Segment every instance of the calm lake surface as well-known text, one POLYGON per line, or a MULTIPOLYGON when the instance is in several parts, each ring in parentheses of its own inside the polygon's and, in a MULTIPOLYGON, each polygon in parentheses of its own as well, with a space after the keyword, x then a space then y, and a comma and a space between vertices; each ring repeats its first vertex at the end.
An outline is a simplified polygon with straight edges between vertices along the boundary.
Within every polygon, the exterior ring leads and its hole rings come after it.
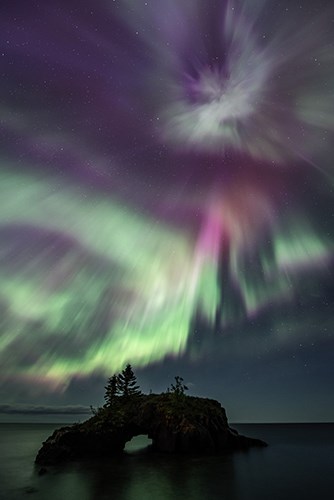
POLYGON ((264 439, 270 446, 264 449, 254 449, 218 457, 180 457, 144 454, 138 449, 147 443, 142 435, 128 445, 128 453, 123 457, 100 463, 93 462, 49 468, 46 475, 38 476, 39 467, 34 467, 34 458, 41 444, 55 429, 64 424, 0 424, 0 500, 7 500, 101 500, 107 499, 120 500, 216 500, 245 500, 249 499, 264 500, 288 499, 301 500, 332 500, 334 496, 334 424, 274 424, 230 425, 243 434, 264 439))

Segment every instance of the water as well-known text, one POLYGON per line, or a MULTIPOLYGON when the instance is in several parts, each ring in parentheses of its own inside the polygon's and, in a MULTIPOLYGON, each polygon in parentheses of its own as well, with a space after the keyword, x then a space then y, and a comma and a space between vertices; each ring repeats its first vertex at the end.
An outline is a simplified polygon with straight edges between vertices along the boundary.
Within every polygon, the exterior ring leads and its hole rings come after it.
POLYGON ((325 500, 334 498, 334 424, 233 425, 239 432, 266 440, 271 445, 267 448, 251 450, 218 457, 180 457, 144 454, 138 449, 146 443, 142 435, 128 445, 129 450, 126 456, 101 463, 93 462, 49 468, 46 475, 38 476, 39 467, 34 467, 34 457, 42 442, 60 424, 0 424, 0 500, 7 500, 103 500, 107 499, 120 500, 254 500, 290 500, 325 500))

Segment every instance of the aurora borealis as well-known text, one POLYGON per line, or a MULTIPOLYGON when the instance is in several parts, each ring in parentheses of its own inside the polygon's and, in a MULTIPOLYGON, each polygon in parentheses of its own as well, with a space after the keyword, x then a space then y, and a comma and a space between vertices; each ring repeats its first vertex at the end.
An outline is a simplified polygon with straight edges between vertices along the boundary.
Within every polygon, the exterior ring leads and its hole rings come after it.
MULTIPOLYGON (((276 2, 272 0, 97 0, 92 4, 86 0, 46 1, 41 3, 3 2, 0 8, 1 67, 0 236, 0 334, 1 397, 4 403, 24 402, 69 402, 72 381, 102 379, 130 362, 145 375, 169 362, 183 365, 191 381, 204 365, 258 366, 272 358, 290 357, 296 346, 309 344, 327 353, 332 345, 333 258, 334 12, 328 1, 276 2)), ((294 378, 294 367, 287 368, 294 378)))

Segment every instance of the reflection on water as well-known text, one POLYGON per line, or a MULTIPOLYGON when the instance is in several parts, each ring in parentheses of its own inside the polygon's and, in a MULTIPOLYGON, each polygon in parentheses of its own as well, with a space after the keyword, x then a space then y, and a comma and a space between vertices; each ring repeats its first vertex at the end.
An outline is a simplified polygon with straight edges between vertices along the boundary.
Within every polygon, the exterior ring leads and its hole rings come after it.
POLYGON ((243 433, 261 438, 269 442, 270 446, 264 449, 253 449, 248 452, 209 457, 179 456, 146 453, 138 450, 147 444, 147 437, 141 436, 128 443, 128 452, 120 457, 104 462, 87 462, 48 469, 48 474, 38 476, 39 467, 33 465, 34 456, 41 443, 52 431, 49 426, 0 426, 0 442, 1 446, 0 465, 0 500, 21 500, 28 497, 37 500, 188 500, 278 500, 291 498, 307 500, 322 499, 331 499, 334 486, 332 467, 334 459, 334 425, 285 426, 279 425, 235 426, 243 433))
POLYGON ((88 463, 55 470, 47 476, 39 478, 39 490, 34 498, 53 500, 59 499, 60 492, 66 492, 66 500, 88 500, 109 499, 125 500, 144 499, 148 498, 169 500, 188 499, 198 500, 219 498, 236 499, 234 484, 233 462, 232 457, 228 456, 218 460, 214 458, 209 459, 182 457, 171 457, 151 455, 144 455, 140 456, 136 453, 133 457, 129 456, 102 463, 88 463))
POLYGON ((87 488, 91 493, 86 498, 116 498, 121 500, 144 499, 148 498, 169 500, 186 499, 202 500, 208 498, 227 498, 232 499, 237 498, 234 493, 234 483, 233 462, 229 456, 223 460, 182 457, 176 459, 171 457, 147 455, 139 458, 138 454, 134 459, 120 461, 92 468, 88 477, 87 488), (111 474, 116 480, 112 481, 111 474))

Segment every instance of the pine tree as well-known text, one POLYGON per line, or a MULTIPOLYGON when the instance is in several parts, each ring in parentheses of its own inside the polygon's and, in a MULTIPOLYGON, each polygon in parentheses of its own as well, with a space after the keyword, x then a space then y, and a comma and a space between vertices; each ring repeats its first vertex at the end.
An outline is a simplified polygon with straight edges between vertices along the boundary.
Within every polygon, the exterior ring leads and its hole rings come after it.
POLYGON ((126 368, 119 374, 117 379, 118 383, 118 387, 119 391, 122 396, 129 396, 142 394, 137 384, 137 380, 135 375, 130 364, 127 364, 126 368))
POLYGON ((116 375, 113 375, 112 377, 108 379, 107 385, 105 387, 105 393, 104 398, 106 402, 105 406, 110 407, 115 400, 119 393, 118 381, 118 377, 120 377, 116 375))

